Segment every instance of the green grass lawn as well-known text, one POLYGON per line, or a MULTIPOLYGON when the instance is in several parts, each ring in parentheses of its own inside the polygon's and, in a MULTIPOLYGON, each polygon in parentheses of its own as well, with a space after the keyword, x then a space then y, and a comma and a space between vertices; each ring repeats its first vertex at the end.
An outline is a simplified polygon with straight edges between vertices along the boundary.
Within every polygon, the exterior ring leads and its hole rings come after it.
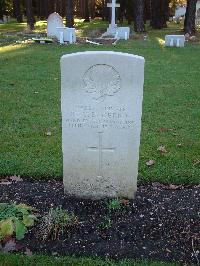
POLYGON ((41 255, 34 255, 30 257, 26 256, 10 254, 4 254, 0 253, 0 266, 55 266, 65 266, 63 265, 72 266, 177 266, 180 264, 176 263, 152 262, 142 261, 138 262, 130 260, 125 260, 117 262, 110 260, 102 260, 97 258, 91 259, 93 258, 86 258, 64 257, 53 257, 41 255))
MULTIPOLYGON (((190 184, 199 183, 200 179, 200 71, 200 45, 196 43, 187 43, 185 48, 167 48, 163 46, 163 40, 166 33, 181 32, 175 24, 166 29, 161 31, 148 31, 147 41, 138 40, 120 41, 115 47, 111 45, 99 46, 78 44, 63 46, 52 44, 41 45, 35 44, 16 44, 13 39, 8 41, 2 34, 0 40, 0 109, 1 113, 0 120, 0 147, 1 151, 0 166, 0 176, 17 174, 18 175, 39 178, 56 177, 62 179, 61 127, 60 96, 60 57, 67 53, 92 50, 110 50, 124 52, 144 56, 146 61, 141 142, 139 168, 139 182, 159 181, 166 183, 181 183, 190 184), (167 153, 162 154, 156 149, 161 145, 165 146, 167 153), (150 159, 156 161, 153 166, 149 167, 145 164, 150 159), (51 132, 50 137, 47 133, 51 132)), ((0 32, 5 32, 21 30, 22 25, 12 23, 0 26, 0 32)), ((87 30, 95 28, 95 23, 100 27, 99 22, 89 24, 79 23, 78 27, 87 30)))

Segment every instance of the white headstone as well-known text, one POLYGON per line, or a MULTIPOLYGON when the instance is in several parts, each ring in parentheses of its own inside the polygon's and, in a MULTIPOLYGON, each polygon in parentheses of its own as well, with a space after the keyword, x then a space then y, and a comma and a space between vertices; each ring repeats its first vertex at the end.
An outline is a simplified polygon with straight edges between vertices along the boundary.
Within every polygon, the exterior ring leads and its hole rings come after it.
POLYGON ((200 17, 200 1, 197 1, 196 6, 196 17, 200 17))
POLYGON ((183 35, 166 35, 165 38, 165 46, 167 46, 174 47, 172 46, 179 47, 184 47, 185 41, 185 36, 183 35))
MULTIPOLYGON (((75 28, 61 27, 57 27, 57 29, 60 35, 60 38, 59 38, 62 42, 62 35, 63 37, 63 42, 69 42, 71 44, 76 42, 76 37, 75 28)), ((60 43, 62 43, 61 41, 60 43)))
MULTIPOLYGON (((59 38, 60 44, 64 44, 64 34, 62 30, 59 34, 60 34, 60 40, 59 38)), ((58 29, 58 28, 57 27, 57 29, 58 29)))
POLYGON ((180 17, 184 17, 186 12, 186 6, 178 6, 175 11, 175 19, 178 19, 180 17))
POLYGON ((5 15, 3 15, 3 22, 6 23, 8 22, 8 17, 5 15))
POLYGON ((139 56, 115 52, 83 52, 79 53, 64 55, 61 59, 61 81, 62 87, 61 98, 62 120, 62 139, 64 182, 65 193, 69 195, 84 198, 97 199, 107 197, 117 197, 134 198, 134 194, 137 188, 137 182, 139 151, 141 123, 143 91, 144 73, 144 58, 139 56))
POLYGON ((125 40, 129 39, 130 33, 130 27, 117 27, 116 32, 116 33, 115 37, 119 39, 123 39, 125 40))
POLYGON ((60 39, 60 35, 57 29, 57 27, 64 27, 63 21, 61 16, 57 13, 55 12, 51 14, 50 14, 47 21, 47 36, 51 37, 55 37, 59 40, 60 39))
POLYGON ((198 10, 196 12, 196 18, 200 19, 200 8, 198 8, 198 10))

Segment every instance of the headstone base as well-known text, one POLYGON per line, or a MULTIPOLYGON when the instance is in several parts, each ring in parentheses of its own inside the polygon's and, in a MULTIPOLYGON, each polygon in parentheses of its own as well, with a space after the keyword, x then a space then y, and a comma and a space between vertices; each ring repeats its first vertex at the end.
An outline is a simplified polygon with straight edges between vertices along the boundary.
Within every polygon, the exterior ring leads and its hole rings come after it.
POLYGON ((118 39, 128 40, 130 36, 130 27, 117 27, 116 32, 115 38, 118 39))
POLYGON ((60 36, 59 40, 61 44, 65 44, 63 43, 68 42, 71 44, 76 42, 76 37, 75 28, 63 27, 57 27, 57 30, 60 36))
POLYGON ((184 47, 185 41, 185 36, 183 35, 166 35, 165 38, 165 46, 174 47, 184 47))
POLYGON ((111 35, 115 36, 116 34, 117 28, 117 24, 113 25, 114 24, 109 24, 109 27, 107 29, 107 33, 106 31, 107 35, 111 35))

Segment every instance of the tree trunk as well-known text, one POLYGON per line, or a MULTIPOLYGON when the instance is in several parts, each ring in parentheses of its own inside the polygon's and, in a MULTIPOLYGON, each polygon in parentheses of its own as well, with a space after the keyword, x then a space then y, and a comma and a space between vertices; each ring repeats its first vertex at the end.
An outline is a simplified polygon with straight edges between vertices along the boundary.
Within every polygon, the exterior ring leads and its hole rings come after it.
POLYGON ((49 2, 48 0, 48 4, 49 14, 50 14, 54 12, 55 12, 56 1, 54 0, 50 0, 49 2))
POLYGON ((13 14, 17 21, 18 22, 20 23, 23 22, 22 15, 20 8, 20 0, 13 0, 13 14))
POLYGON ((59 13, 62 17, 62 0, 56 0, 56 12, 59 13))
POLYGON ((144 0, 144 17, 145 23, 146 21, 151 19, 151 5, 150 0, 144 0))
POLYGON ((4 21, 3 20, 3 15, 5 15, 5 0, 0 0, 0 20, 4 21))
POLYGON ((118 16, 119 22, 122 26, 123 23, 123 20, 125 16, 126 5, 126 1, 124 0, 119 0, 118 3, 120 4, 120 8, 116 9, 118 10, 118 16))
POLYGON ((46 20, 51 13, 49 7, 49 1, 47 0, 43 0, 44 2, 45 14, 46 20))
POLYGON ((73 0, 67 0, 66 11, 66 26, 72 28, 74 24, 73 13, 73 0))
POLYGON ((32 4, 32 0, 26 0, 26 9, 27 23, 28 27, 29 25, 30 30, 33 30, 34 28, 34 24, 35 22, 33 14, 32 4))
POLYGON ((62 2, 62 13, 61 11, 62 17, 66 16, 66 1, 65 0, 61 0, 62 2))
POLYGON ((167 22, 169 19, 169 0, 163 0, 162 8, 163 18, 162 24, 164 24, 161 26, 166 27, 167 27, 167 22))
POLYGON ((186 13, 185 17, 184 26, 184 32, 189 34, 190 35, 196 34, 195 33, 195 20, 196 6, 197 0, 188 0, 187 3, 186 13))
POLYGON ((126 0, 126 18, 128 21, 128 25, 131 25, 132 21, 134 21, 134 8, 135 8, 134 4, 134 0, 126 0))
POLYGON ((45 5, 45 1, 44 0, 40 1, 42 0, 38 0, 38 2, 39 8, 38 6, 39 12, 38 17, 42 20, 46 18, 47 14, 46 15, 47 12, 45 11, 49 8, 46 6, 45 5))
POLYGON ((90 21, 89 14, 89 4, 88 0, 84 0, 84 10, 85 8, 84 13, 84 18, 85 20, 83 21, 88 22, 90 21))
POLYGON ((144 0, 134 0, 134 30, 139 33, 144 32, 145 29, 144 24, 144 0))
POLYGON ((95 0, 90 0, 90 13, 91 19, 94 19, 95 17, 95 0))
POLYGON ((160 29, 167 26, 166 21, 167 23, 168 18, 169 2, 169 0, 151 0, 151 26, 155 29, 160 29))
POLYGON ((103 0, 102 3, 102 19, 108 21, 109 21, 110 24, 111 18, 111 10, 109 9, 112 9, 107 7, 107 3, 111 3, 110 2, 109 0, 103 0))

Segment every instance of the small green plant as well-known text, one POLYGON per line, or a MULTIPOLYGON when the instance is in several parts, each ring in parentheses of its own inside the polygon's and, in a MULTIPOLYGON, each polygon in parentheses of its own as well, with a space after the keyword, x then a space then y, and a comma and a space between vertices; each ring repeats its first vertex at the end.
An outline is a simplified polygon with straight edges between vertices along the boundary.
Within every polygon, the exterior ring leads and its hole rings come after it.
POLYGON ((20 240, 24 238, 25 233, 27 233, 27 227, 33 226, 35 221, 37 220, 36 216, 32 213, 34 209, 31 207, 25 204, 17 204, 19 205, 12 203, 13 204, 5 203, 0 203, 0 241, 4 240, 6 237, 10 237, 14 235, 15 233, 17 241, 18 240, 20 240))
POLYGON ((113 223, 110 217, 109 216, 105 216, 107 217, 104 217, 102 222, 100 224, 100 229, 105 230, 111 228, 113 223))
POLYGON ((77 218, 74 213, 68 213, 65 209, 64 211, 61 207, 57 207, 55 208, 51 208, 46 216, 44 216, 41 226, 42 238, 44 240, 50 237, 51 238, 54 240, 59 239, 60 234, 63 234, 65 228, 69 227, 73 225, 77 222, 77 218))
POLYGON ((110 200, 106 203, 106 204, 109 211, 110 212, 115 211, 121 209, 122 205, 121 206, 121 201, 118 199, 112 199, 110 200))

